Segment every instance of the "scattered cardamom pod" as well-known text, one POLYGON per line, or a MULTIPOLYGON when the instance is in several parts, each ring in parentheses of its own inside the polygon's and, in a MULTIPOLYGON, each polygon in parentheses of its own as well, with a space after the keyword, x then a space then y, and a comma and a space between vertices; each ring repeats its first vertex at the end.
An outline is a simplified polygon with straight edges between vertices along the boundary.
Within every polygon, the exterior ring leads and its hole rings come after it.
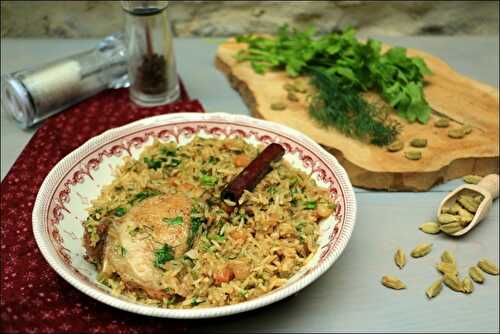
POLYGON ((453 234, 463 229, 463 227, 461 223, 457 222, 454 223, 446 224, 441 225, 440 227, 442 232, 446 233, 447 234, 453 234))
POLYGON ((464 131, 465 135, 467 135, 471 133, 473 129, 472 126, 471 126, 467 124, 463 126, 462 129, 464 131))
POLYGON ((440 225, 434 222, 427 222, 419 226, 419 229, 425 233, 432 234, 436 234, 440 232, 440 225))
POLYGON ((456 215, 448 214, 440 214, 438 217, 438 222, 442 225, 446 224, 453 223, 460 221, 460 217, 456 215))
POLYGON ((492 262, 486 259, 481 259, 477 264, 480 269, 486 273, 493 275, 497 275, 499 274, 499 270, 497 266, 492 262))
POLYGON ((456 261, 454 255, 450 252, 446 250, 442 253, 441 258, 442 262, 447 263, 456 264, 456 261))
POLYGON ((417 148, 423 148, 427 146, 427 139, 421 138, 415 138, 410 141, 410 145, 417 148))
POLYGON ((482 177, 477 175, 467 175, 463 177, 464 182, 470 184, 477 184, 481 181, 482 177))
POLYGON ((473 292, 474 288, 474 286, 470 278, 466 277, 463 280, 462 284, 463 288, 463 292, 467 294, 469 294, 473 292))
POLYGON ((270 106, 271 109, 277 111, 285 110, 287 108, 286 104, 285 104, 281 102, 275 102, 277 103, 272 103, 270 106))
POLYGON ((420 151, 410 150, 411 151, 406 151, 404 154, 407 159, 412 160, 420 160, 422 156, 422 153, 420 151))
POLYGON ((397 278, 392 276, 383 276, 381 282, 383 285, 389 288, 398 290, 407 288, 406 287, 406 285, 401 281, 397 278))
POLYGON ((446 118, 439 118, 434 124, 436 127, 441 128, 445 128, 449 126, 449 120, 446 118))
POLYGON ((485 279, 479 268, 480 267, 474 266, 469 268, 469 275, 472 279, 474 282, 482 284, 483 283, 485 279))
POLYGON ((299 100, 299 99, 296 94, 295 94, 292 92, 288 92, 287 97, 288 100, 292 102, 298 102, 299 100))
POLYGON ((449 287, 451 289, 458 292, 463 292, 463 284, 458 277, 458 276, 455 275, 445 274, 443 279, 443 283, 449 287))
POLYGON ((283 86, 284 89, 288 92, 297 92, 297 87, 293 84, 289 83, 285 83, 283 86))
POLYGON ((387 146, 387 150, 390 152, 396 152, 402 150, 404 146, 404 143, 402 141, 398 140, 394 141, 394 142, 387 146))
POLYGON ((464 195, 460 195, 459 197, 458 195, 457 201, 467 210, 472 213, 475 213, 477 210, 479 206, 472 196, 464 195))
POLYGON ((452 275, 458 275, 458 273, 457 268, 455 263, 454 263, 441 262, 436 265, 436 269, 442 273, 443 275, 447 274, 452 275))
POLYGON ((420 244, 415 247, 411 253, 411 256, 415 258, 423 257, 424 256, 430 253, 432 249, 432 244, 420 244))
POLYGON ((394 260, 397 266, 401 269, 406 265, 406 258, 405 254, 403 250, 398 248, 394 256, 394 260))
POLYGON ((426 290, 426 294, 429 299, 436 297, 442 290, 442 279, 440 279, 436 281, 426 290))
POLYGON ((451 138, 456 139, 460 139, 464 137, 465 135, 465 131, 461 128, 457 129, 452 129, 448 131, 448 136, 451 138))

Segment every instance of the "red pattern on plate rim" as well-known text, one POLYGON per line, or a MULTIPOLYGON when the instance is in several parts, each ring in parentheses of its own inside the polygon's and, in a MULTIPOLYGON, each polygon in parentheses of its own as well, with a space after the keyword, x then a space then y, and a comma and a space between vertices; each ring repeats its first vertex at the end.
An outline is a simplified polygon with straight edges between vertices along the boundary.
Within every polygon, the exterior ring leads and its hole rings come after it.
POLYGON ((105 157, 119 157, 125 152, 131 156, 132 148, 139 149, 151 138, 166 140, 174 139, 178 143, 181 136, 190 137, 203 131, 215 137, 242 137, 247 138, 254 137, 257 141, 267 144, 274 142, 280 143, 290 155, 297 153, 305 168, 311 168, 311 174, 316 174, 319 179, 329 185, 330 197, 336 201, 336 209, 335 213, 336 223, 328 237, 329 242, 320 249, 320 258, 317 264, 303 273, 301 277, 307 275, 318 267, 335 248, 336 241, 340 235, 344 221, 345 198, 333 171, 314 153, 302 148, 302 144, 291 138, 267 129, 258 128, 254 126, 233 124, 214 125, 215 121, 199 121, 178 127, 183 123, 175 123, 141 130, 135 133, 123 136, 94 150, 72 167, 67 174, 62 177, 51 198, 47 211, 48 224, 46 228, 52 244, 65 266, 85 281, 92 284, 85 275, 83 275, 71 265, 70 251, 63 246, 63 239, 59 231, 59 225, 64 216, 64 212, 71 213, 64 203, 69 203, 69 196, 72 186, 83 183, 86 175, 90 180, 95 180, 90 172, 98 170, 105 157))

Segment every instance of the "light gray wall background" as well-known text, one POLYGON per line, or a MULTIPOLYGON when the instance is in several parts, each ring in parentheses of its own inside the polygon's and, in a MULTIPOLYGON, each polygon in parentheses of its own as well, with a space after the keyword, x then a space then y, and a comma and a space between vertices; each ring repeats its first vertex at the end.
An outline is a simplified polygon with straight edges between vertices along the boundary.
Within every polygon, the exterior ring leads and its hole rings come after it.
MULTIPOLYGON (((168 10, 175 34, 182 37, 193 36, 227 36, 249 32, 275 32, 277 27, 284 23, 289 23, 300 28, 314 25, 323 33, 349 25, 357 28, 361 34, 372 35, 402 36, 411 35, 498 35, 499 9, 499 1, 292 1, 170 1, 168 10)), ((101 37, 122 28, 122 13, 119 1, 1 1, 1 37, 40 37, 73 38, 101 37)))

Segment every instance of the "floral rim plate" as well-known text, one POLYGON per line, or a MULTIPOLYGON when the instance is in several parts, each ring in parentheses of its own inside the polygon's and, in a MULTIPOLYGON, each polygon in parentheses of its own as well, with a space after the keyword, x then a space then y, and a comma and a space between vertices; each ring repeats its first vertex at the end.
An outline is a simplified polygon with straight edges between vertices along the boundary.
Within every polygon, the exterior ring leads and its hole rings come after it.
POLYGON ((305 135, 282 125, 245 116, 220 113, 177 113, 146 118, 121 127, 109 130, 91 139, 63 159, 53 168, 44 181, 38 193, 33 212, 33 230, 36 241, 43 255, 53 269, 67 281, 82 292, 104 303, 123 310, 151 316, 171 318, 205 318, 223 316, 252 310, 278 301, 299 291, 314 281, 331 267, 346 246, 354 228, 356 212, 356 201, 352 186, 345 171, 334 157, 305 135), (319 185, 328 189, 337 206, 334 213, 320 224, 319 249, 311 260, 283 286, 255 299, 228 306, 193 309, 167 309, 139 304, 110 294, 108 287, 96 282, 96 269, 84 260, 85 251, 82 245, 83 228, 81 223, 86 217, 86 208, 90 205, 90 201, 98 196, 101 188, 112 181, 112 169, 120 164, 123 157, 127 155, 138 157, 142 150, 156 138, 162 141, 174 141, 183 145, 196 135, 209 138, 219 138, 237 136, 252 144, 280 143, 286 150, 285 158, 295 167, 310 173, 319 185))

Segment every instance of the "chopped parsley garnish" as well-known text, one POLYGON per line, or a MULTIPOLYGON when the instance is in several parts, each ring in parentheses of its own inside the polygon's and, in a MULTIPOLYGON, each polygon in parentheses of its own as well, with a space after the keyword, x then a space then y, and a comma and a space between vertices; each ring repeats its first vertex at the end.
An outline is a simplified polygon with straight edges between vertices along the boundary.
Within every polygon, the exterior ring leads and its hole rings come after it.
POLYGON ((163 147, 160 149, 160 153, 163 155, 167 156, 172 157, 176 156, 176 151, 175 149, 165 148, 167 147, 163 147))
POLYGON ((317 206, 317 202, 315 201, 308 201, 304 203, 304 208, 307 209, 315 209, 317 206))
POLYGON ((121 256, 126 256, 127 254, 127 249, 122 246, 120 246, 120 252, 121 256))
POLYGON ((163 218, 163 222, 164 222, 171 225, 182 225, 183 223, 183 218, 182 216, 178 216, 174 218, 163 218))
POLYGON ((191 248, 193 244, 195 238, 199 231, 202 224, 206 222, 206 220, 204 217, 196 216, 196 211, 193 211, 191 217, 191 234, 188 239, 187 244, 188 242, 188 247, 191 248))
POLYGON ((154 266, 159 268, 163 268, 162 267, 165 263, 174 259, 173 250, 167 243, 163 247, 155 251, 154 255, 155 257, 154 262, 154 266))
POLYGON ((199 297, 194 297, 191 301, 191 306, 196 306, 204 302, 204 300, 200 299, 197 298, 199 297))
POLYGON ((214 240, 220 242, 221 242, 225 241, 225 237, 222 235, 210 235, 206 237, 210 240, 214 240))
POLYGON ((220 159, 216 157, 212 156, 211 155, 208 159, 208 163, 213 164, 214 164, 220 161, 220 159))
POLYGON ((176 167, 180 165, 181 161, 180 159, 172 158, 166 163, 167 168, 168 167, 176 167))
POLYGON ((145 189, 145 190, 134 195, 130 201, 128 202, 133 205, 137 203, 142 201, 147 198, 150 197, 162 194, 163 193, 159 191, 154 189, 145 189))
POLYGON ((150 169, 155 169, 161 168, 162 162, 161 160, 157 160, 152 158, 144 157, 144 162, 148 167, 150 169))
POLYGON ((212 187, 216 185, 218 181, 218 180, 216 177, 207 175, 206 174, 202 174, 200 177, 200 180, 203 185, 212 187))
POLYGON ((125 215, 127 211, 127 209, 122 207, 119 207, 114 210, 114 215, 118 217, 121 217, 125 215))
POLYGON ((276 186, 274 185, 272 185, 267 188, 267 192, 271 194, 275 194, 277 191, 276 186))
POLYGON ((295 224, 295 228, 298 232, 302 232, 304 227, 306 223, 307 222, 301 221, 295 224))

